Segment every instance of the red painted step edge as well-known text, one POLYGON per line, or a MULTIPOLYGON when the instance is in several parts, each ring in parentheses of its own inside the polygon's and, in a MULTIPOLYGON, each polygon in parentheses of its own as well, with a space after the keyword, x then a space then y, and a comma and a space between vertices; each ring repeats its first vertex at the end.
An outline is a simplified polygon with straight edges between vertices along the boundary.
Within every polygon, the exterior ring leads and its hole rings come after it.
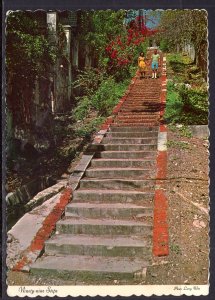
POLYGON ((101 130, 105 130, 109 129, 110 126, 113 122, 114 118, 118 113, 121 107, 127 98, 129 94, 137 79, 137 72, 136 74, 132 79, 130 85, 129 85, 127 90, 124 96, 120 99, 118 103, 113 109, 112 114, 113 116, 108 117, 105 121, 101 126, 101 130))
POLYGON ((27 265, 33 262, 32 261, 29 257, 30 257, 32 253, 40 252, 39 253, 43 250, 45 242, 50 236, 55 227, 56 223, 61 217, 64 211, 65 211, 65 207, 70 201, 72 195, 72 191, 70 188, 66 188, 60 197, 59 202, 55 205, 53 209, 45 219, 42 224, 41 228, 38 231, 36 235, 30 245, 25 252, 25 254, 20 261, 19 260, 15 266, 14 265, 13 271, 23 271, 23 268, 27 265))
MULTIPOLYGON (((168 200, 165 194, 164 188, 165 180, 167 176, 167 151, 158 151, 157 160, 157 169, 156 186, 158 187, 155 192, 154 205, 154 215, 153 238, 153 256, 167 256, 169 253, 169 244, 168 221, 168 200)), ((164 114, 165 110, 166 96, 166 73, 164 69, 163 70, 161 80, 162 87, 160 99, 161 105, 160 116, 162 121, 164 114)), ((162 132, 167 132, 167 128, 164 124, 160 124, 159 131, 162 132)))

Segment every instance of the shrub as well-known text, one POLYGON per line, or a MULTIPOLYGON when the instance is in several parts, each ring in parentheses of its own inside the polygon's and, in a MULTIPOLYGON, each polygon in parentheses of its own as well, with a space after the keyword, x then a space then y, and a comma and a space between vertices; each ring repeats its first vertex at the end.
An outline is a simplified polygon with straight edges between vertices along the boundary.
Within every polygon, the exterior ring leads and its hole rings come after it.
POLYGON ((73 86, 75 88, 80 88, 82 93, 86 95, 91 95, 99 86, 105 77, 105 73, 102 71, 95 68, 85 68, 85 70, 80 70, 76 81, 74 81, 73 86))
POLYGON ((165 114, 165 119, 169 122, 176 123, 180 123, 188 125, 195 124, 207 124, 208 120, 208 95, 207 90, 198 88, 193 88, 189 89, 183 84, 175 86, 173 82, 169 82, 167 85, 168 94, 167 92, 167 100, 165 114))
POLYGON ((192 124, 207 124, 208 120, 208 94, 206 90, 198 89, 200 88, 190 89, 189 90, 184 86, 183 86, 179 88, 179 95, 183 104, 183 112, 187 114, 187 115, 183 117, 183 118, 187 125, 188 120, 192 121, 192 124))
POLYGON ((167 102, 166 106, 165 117, 168 122, 176 123, 180 123, 185 125, 198 124, 207 124, 208 120, 208 98, 207 85, 204 81, 198 67, 193 64, 189 56, 178 53, 171 53, 167 55, 167 61, 169 65, 173 71, 173 75, 174 81, 168 82, 167 87, 167 102), (185 85, 186 82, 189 82, 189 86, 185 85), (174 84, 175 81, 178 84, 174 84))
POLYGON ((88 114, 90 110, 91 104, 89 96, 83 96, 80 100, 76 108, 74 109, 73 114, 76 121, 79 120, 81 120, 85 118, 88 114))
POLYGON ((162 39, 160 43, 160 47, 161 51, 166 52, 170 51, 169 50, 169 48, 168 41, 164 39, 162 39))
POLYGON ((99 117, 95 119, 88 123, 89 124, 84 125, 76 130, 76 135, 80 137, 89 138, 93 132, 96 132, 100 125, 104 122, 104 118, 103 117, 99 117))
POLYGON ((173 82, 168 82, 167 87, 167 99, 165 113, 165 118, 168 122, 175 123, 179 122, 180 117, 183 109, 183 104, 180 98, 176 88, 173 82))
POLYGON ((113 77, 109 77, 109 78, 103 81, 93 97, 92 98, 92 106, 97 110, 100 115, 105 116, 109 115, 111 112, 113 108, 117 103, 119 99, 123 94, 128 84, 128 80, 122 83, 116 83, 113 77))
POLYGON ((95 94, 91 93, 80 98, 79 102, 73 113, 76 120, 81 120, 88 116, 89 112, 93 109, 97 111, 98 115, 103 116, 108 116, 121 97, 122 97, 128 85, 129 81, 125 80, 124 82, 118 83, 115 81, 113 77, 108 77, 107 79, 102 81, 98 88, 94 93, 95 94))

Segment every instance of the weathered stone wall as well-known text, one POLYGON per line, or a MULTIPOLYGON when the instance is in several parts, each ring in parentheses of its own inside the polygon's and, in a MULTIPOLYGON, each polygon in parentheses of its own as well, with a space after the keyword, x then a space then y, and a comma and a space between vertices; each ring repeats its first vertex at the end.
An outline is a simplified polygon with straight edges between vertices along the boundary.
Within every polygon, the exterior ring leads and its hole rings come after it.
POLYGON ((24 185, 13 193, 9 193, 6 197, 7 209, 7 223, 9 228, 23 215, 29 210, 27 205, 26 207, 26 205, 37 193, 54 184, 55 184, 56 181, 52 179, 51 175, 50 177, 40 177, 24 185))

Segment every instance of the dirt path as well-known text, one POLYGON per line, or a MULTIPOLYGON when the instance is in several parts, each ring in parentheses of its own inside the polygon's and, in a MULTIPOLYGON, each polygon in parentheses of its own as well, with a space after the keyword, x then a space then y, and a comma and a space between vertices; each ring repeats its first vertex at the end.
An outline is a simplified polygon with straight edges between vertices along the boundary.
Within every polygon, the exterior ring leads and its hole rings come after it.
POLYGON ((209 219, 208 210, 209 206, 208 199, 208 144, 207 140, 193 137, 191 138, 180 136, 180 130, 175 128, 174 131, 168 130, 168 169, 167 194, 169 205, 168 220, 169 218, 169 239, 170 253, 168 257, 164 258, 158 258, 154 260, 154 265, 151 269, 147 281, 148 284, 185 284, 207 284, 208 280, 208 256, 209 250, 208 225, 209 219))

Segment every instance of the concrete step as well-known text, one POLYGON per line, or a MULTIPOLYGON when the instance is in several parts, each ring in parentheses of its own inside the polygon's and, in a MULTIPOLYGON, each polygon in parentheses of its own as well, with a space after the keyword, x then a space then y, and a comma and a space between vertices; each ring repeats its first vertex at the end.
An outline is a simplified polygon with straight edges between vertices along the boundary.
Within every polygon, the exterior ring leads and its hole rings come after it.
POLYGON ((112 257, 76 255, 69 255, 65 256, 50 256, 44 257, 36 261, 33 265, 30 272, 34 275, 50 277, 58 277, 67 280, 71 279, 81 281, 96 280, 100 282, 101 280, 134 279, 136 273, 140 272, 149 265, 149 261, 146 261, 141 258, 119 257, 112 257))
POLYGON ((141 97, 131 97, 127 98, 125 102, 124 102, 122 106, 131 104, 136 105, 134 104, 138 105, 142 105, 142 103, 150 100, 151 101, 153 102, 151 103, 158 102, 160 103, 160 96, 152 95, 144 95, 141 97))
POLYGON ((99 203, 83 202, 79 203, 71 202, 66 208, 65 217, 93 218, 100 218, 129 219, 133 219, 145 221, 152 221, 153 216, 152 211, 152 207, 139 205, 131 203, 99 203))
POLYGON ((97 152, 95 155, 96 158, 110 158, 115 159, 113 158, 119 159, 123 158, 124 159, 140 158, 151 159, 155 159, 157 154, 157 151, 152 151, 152 150, 150 151, 109 151, 97 152))
POLYGON ((121 126, 123 127, 113 126, 113 124, 110 128, 110 131, 113 132, 130 132, 132 133, 131 138, 133 138, 133 133, 140 132, 154 132, 158 133, 158 127, 144 127, 146 126, 139 127, 135 126, 135 127, 124 126, 126 127, 121 126))
POLYGON ((135 123, 135 125, 144 125, 148 126, 146 125, 150 126, 155 125, 159 125, 159 121, 152 121, 154 122, 150 121, 146 122, 147 121, 142 122, 140 121, 136 122, 132 121, 127 121, 129 122, 115 120, 114 124, 118 124, 118 125, 122 124, 123 126, 126 125, 130 125, 135 123))
MULTIPOLYGON (((161 105, 160 101, 156 100, 157 99, 153 99, 145 98, 147 99, 142 99, 141 105, 140 103, 139 105, 133 104, 129 104, 128 105, 127 109, 128 108, 132 109, 145 108, 150 108, 156 106, 161 106, 161 105)), ((123 107, 121 108, 126 108, 127 105, 127 104, 125 104, 121 106, 123 107)))
POLYGON ((141 120, 141 118, 137 119, 120 119, 116 117, 116 119, 114 121, 115 125, 116 123, 126 125, 134 124, 137 125, 158 125, 159 123, 159 119, 160 118, 156 117, 153 119, 149 120, 147 119, 141 120))
POLYGON ((129 111, 129 110, 131 111, 136 110, 136 111, 140 110, 140 111, 149 108, 147 109, 152 108, 153 108, 153 106, 157 105, 157 106, 161 104, 159 102, 146 99, 144 100, 143 101, 143 102, 138 105, 132 104, 134 105, 130 104, 121 106, 120 111, 125 110, 129 111), (151 105, 147 104, 149 103, 150 100, 151 105))
POLYGON ((87 203, 87 202, 108 203, 131 203, 140 204, 145 206, 151 206, 154 196, 154 191, 148 191, 143 192, 141 191, 119 190, 115 190, 107 189, 109 190, 100 189, 102 190, 96 189, 79 189, 74 191, 72 203, 78 203, 82 202, 87 203))
POLYGON ((145 106, 149 107, 151 106, 160 104, 160 99, 154 98, 156 99, 152 99, 147 97, 148 98, 142 98, 138 103, 134 103, 130 101, 131 102, 124 103, 122 106, 122 108, 127 108, 125 107, 133 109, 137 108, 141 108, 145 106))
POLYGON ((147 96, 143 97, 136 99, 138 98, 134 98, 126 99, 128 100, 124 102, 122 106, 125 107, 123 106, 129 105, 127 106, 131 105, 136 106, 134 105, 138 106, 142 105, 146 102, 150 100, 153 102, 160 102, 160 101, 159 97, 154 96, 150 95, 152 96, 147 96))
POLYGON ((61 220, 56 224, 56 228, 57 232, 65 234, 79 234, 102 235, 112 235, 110 236, 117 235, 149 235, 149 237, 152 233, 152 226, 151 222, 136 221, 130 220, 126 220, 104 219, 88 219, 66 218, 68 219, 61 220))
POLYGON ((127 236, 116 236, 114 237, 106 236, 78 235, 62 234, 64 235, 56 235, 47 241, 45 245, 45 250, 47 255, 60 255, 64 254, 69 255, 99 256, 122 257, 149 257, 151 253, 151 241, 149 238, 142 236, 133 237, 127 236))
POLYGON ((155 160, 151 160, 135 159, 131 160, 125 159, 103 159, 99 158, 101 159, 94 159, 92 160, 90 165, 91 167, 100 168, 107 168, 105 167, 114 168, 112 167, 121 168, 142 168, 155 167, 155 160))
POLYGON ((122 109, 126 109, 132 111, 133 109, 138 110, 144 109, 146 105, 146 104, 143 103, 139 105, 131 105, 133 104, 129 105, 130 104, 124 105, 123 104, 122 109))
POLYGON ((141 93, 143 94, 139 93, 135 92, 135 93, 133 92, 129 93, 128 98, 126 100, 127 103, 127 100, 132 99, 132 100, 135 99, 143 99, 141 98, 146 97, 148 96, 155 97, 159 98, 160 94, 160 90, 156 90, 155 93, 151 92, 152 91, 141 93))
POLYGON ((129 94, 125 102, 123 103, 126 104, 130 102, 134 103, 137 102, 137 103, 142 100, 145 99, 153 99, 159 101, 160 99, 160 93, 152 94, 154 93, 150 93, 146 94, 146 93, 142 95, 131 95, 129 94))
POLYGON ((132 151, 151 150, 156 150, 157 148, 157 144, 119 144, 106 144, 100 143, 102 144, 92 144, 88 147, 88 151, 94 151, 92 152, 101 151, 132 151))
POLYGON ((144 98, 146 99, 142 99, 141 102, 137 103, 128 102, 121 106, 121 108, 129 108, 133 109, 142 108, 145 106, 149 107, 151 106, 160 104, 160 101, 156 100, 158 99, 151 100, 153 99, 144 98), (149 103, 150 101, 150 105, 149 103))
MULTIPOLYGON (((145 111, 141 112, 143 111, 137 112, 133 112, 125 111, 123 112, 119 111, 118 114, 118 116, 143 116, 145 117, 150 116, 153 114, 150 112, 143 112, 145 111)), ((158 112, 156 112, 155 115, 160 115, 160 113, 158 112)))
POLYGON ((159 96, 160 92, 160 88, 158 88, 152 91, 148 90, 147 92, 147 90, 139 92, 137 89, 135 92, 134 88, 129 94, 129 97, 141 97, 147 95, 154 95, 159 96))
POLYGON ((154 122, 158 122, 157 123, 160 121, 160 116, 156 115, 154 115, 153 118, 150 119, 146 117, 142 118, 137 116, 128 118, 122 118, 116 117, 114 120, 114 124, 116 123, 120 123, 124 124, 124 126, 136 125, 137 126, 154 126, 158 125, 159 124, 154 124, 154 122))
POLYGON ((111 136, 103 138, 102 142, 105 144, 157 144, 157 139, 156 137, 146 138, 128 138, 110 137, 111 136))
POLYGON ((160 93, 158 92, 154 93, 156 94, 149 92, 151 93, 137 94, 129 94, 125 102, 123 103, 131 102, 129 101, 133 102, 142 100, 143 98, 150 97, 159 99, 160 95, 160 93))
POLYGON ((111 189, 118 190, 116 189, 123 190, 140 190, 144 191, 149 190, 149 189, 154 187, 155 181, 153 180, 139 180, 128 178, 130 179, 122 179, 118 178, 112 179, 83 178, 80 182, 80 188, 83 189, 111 189))
POLYGON ((134 132, 128 131, 129 132, 122 130, 121 132, 121 128, 119 126, 120 129, 117 129, 120 131, 111 131, 107 132, 106 137, 115 137, 122 138, 120 137, 137 138, 144 138, 148 137, 152 138, 153 137, 157 138, 158 134, 158 132, 156 131, 149 131, 137 132, 139 131, 134 132))
POLYGON ((140 275, 144 276, 146 269, 151 263, 153 235, 153 216, 155 189, 158 128, 159 123, 161 103, 160 104, 161 79, 137 79, 115 118, 113 123, 100 144, 94 144, 87 149, 95 154, 79 183, 78 189, 74 190, 72 200, 66 207, 64 216, 56 225, 56 234, 45 243, 45 254, 33 264, 31 272, 40 276, 44 275, 48 277, 59 277, 73 281, 77 284, 81 283, 85 284, 105 281, 113 284, 113 280, 120 280, 133 279, 140 275))
POLYGON ((143 123, 157 121, 161 118, 159 117, 161 116, 155 115, 150 116, 150 118, 146 116, 140 116, 136 115, 138 116, 130 115, 132 116, 126 116, 128 117, 122 116, 118 116, 115 118, 115 122, 116 120, 118 121, 126 123, 129 122, 134 123, 132 122, 139 123, 143 123))
POLYGON ((152 107, 154 106, 148 107, 146 106, 138 109, 134 108, 133 109, 125 108, 121 107, 119 111, 120 115, 122 112, 122 114, 127 113, 143 113, 148 112, 152 114, 154 113, 156 115, 159 113, 160 109, 157 104, 156 106, 152 107))
MULTIPOLYGON (((124 118, 117 117, 114 119, 114 123, 118 122, 123 123, 124 123, 126 127, 126 125, 134 124, 138 126, 138 125, 149 126, 154 122, 158 122, 160 119, 161 118, 157 115, 155 115, 150 119, 146 117, 142 118, 143 117, 134 116, 136 117, 124 118)), ((156 123, 155 125, 157 125, 156 123)))
POLYGON ((146 105, 150 106, 148 102, 149 102, 150 100, 151 104, 159 103, 160 105, 160 100, 159 100, 156 98, 152 99, 146 98, 141 98, 143 99, 132 101, 126 101, 122 106, 123 108, 128 107, 136 108, 141 107, 146 105))
POLYGON ((118 112, 117 118, 122 119, 122 120, 129 119, 133 118, 134 120, 138 118, 138 116, 141 120, 142 122, 145 118, 147 120, 151 120, 156 117, 159 117, 160 115, 158 111, 158 109, 154 110, 152 108, 148 108, 142 107, 143 108, 135 109, 130 109, 124 108, 120 109, 119 114, 118 112))
POLYGON ((155 177, 155 172, 154 168, 107 168, 88 168, 85 172, 85 176, 87 177, 100 178, 111 178, 118 177, 116 178, 135 177, 141 177, 141 179, 146 179, 153 178, 154 175, 155 177))
POLYGON ((105 144, 101 143, 103 144, 94 145, 93 144, 91 148, 90 146, 90 149, 94 149, 96 151, 133 151, 150 150, 156 150, 157 148, 157 144, 118 144, 105 144))

